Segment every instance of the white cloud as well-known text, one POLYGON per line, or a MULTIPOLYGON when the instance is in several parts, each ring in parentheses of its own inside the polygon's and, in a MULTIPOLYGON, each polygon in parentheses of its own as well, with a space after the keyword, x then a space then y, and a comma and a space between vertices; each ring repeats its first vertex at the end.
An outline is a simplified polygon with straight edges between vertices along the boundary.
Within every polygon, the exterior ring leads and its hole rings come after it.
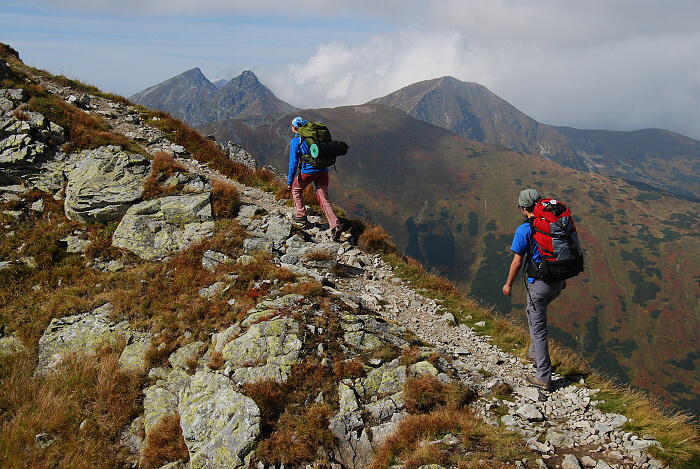
POLYGON ((359 104, 387 94, 414 82, 446 75, 457 75, 474 77, 471 81, 486 80, 489 73, 479 56, 463 45, 459 34, 454 32, 427 34, 406 31, 397 34, 376 36, 361 44, 353 46, 337 42, 325 44, 318 47, 314 55, 304 62, 292 63, 283 78, 272 80, 274 89, 280 90, 278 96, 304 107, 335 106, 349 104, 359 104))
POLYGON ((573 2, 569 0, 471 0, 466 2, 462 0, 431 0, 428 8, 432 22, 447 27, 456 27, 476 37, 491 41, 524 41, 531 44, 537 43, 556 48, 576 46, 588 47, 592 44, 621 40, 634 36, 656 36, 664 34, 694 33, 698 28, 698 18, 700 14, 700 4, 695 0, 675 0, 671 2, 660 0, 588 0, 584 2, 573 2))
POLYGON ((674 5, 664 2, 625 0, 617 3, 598 0, 579 4, 552 0, 539 2, 496 0, 435 0, 430 3, 430 14, 424 26, 403 28, 390 34, 376 35, 359 44, 351 45, 337 41, 320 44, 312 56, 292 63, 284 77, 284 86, 272 79, 271 87, 282 98, 304 108, 362 103, 417 81, 448 75, 482 84, 539 122, 583 128, 606 128, 612 130, 630 130, 652 127, 666 128, 700 139, 700 64, 697 53, 700 48, 700 33, 696 27, 700 2, 681 1, 674 5), (437 27, 439 20, 447 27, 437 27))

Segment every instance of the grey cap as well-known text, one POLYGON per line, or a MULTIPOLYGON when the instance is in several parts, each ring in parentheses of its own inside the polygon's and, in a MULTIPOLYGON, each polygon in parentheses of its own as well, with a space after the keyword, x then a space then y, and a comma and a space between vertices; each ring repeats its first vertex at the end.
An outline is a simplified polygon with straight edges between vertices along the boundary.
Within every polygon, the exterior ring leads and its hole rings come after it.
POLYGON ((541 199, 540 194, 536 190, 532 189, 525 189, 520 192, 518 199, 518 205, 521 207, 529 207, 535 205, 535 203, 541 199))

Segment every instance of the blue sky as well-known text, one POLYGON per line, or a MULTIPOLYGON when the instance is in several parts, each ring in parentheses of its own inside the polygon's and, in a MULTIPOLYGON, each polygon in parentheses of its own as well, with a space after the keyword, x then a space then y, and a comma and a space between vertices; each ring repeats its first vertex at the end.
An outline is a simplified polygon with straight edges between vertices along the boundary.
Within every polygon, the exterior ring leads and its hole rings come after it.
POLYGON ((244 70, 252 70, 279 98, 299 107, 328 107, 363 103, 415 82, 446 75, 481 84, 540 122, 571 127, 617 130, 666 128, 700 140, 700 3, 696 0, 588 0, 582 3, 565 0, 359 0, 352 1, 299 0, 295 2, 235 0, 0 0, 0 41, 13 46, 28 65, 80 80, 126 97, 197 66, 211 80, 234 77, 244 70))

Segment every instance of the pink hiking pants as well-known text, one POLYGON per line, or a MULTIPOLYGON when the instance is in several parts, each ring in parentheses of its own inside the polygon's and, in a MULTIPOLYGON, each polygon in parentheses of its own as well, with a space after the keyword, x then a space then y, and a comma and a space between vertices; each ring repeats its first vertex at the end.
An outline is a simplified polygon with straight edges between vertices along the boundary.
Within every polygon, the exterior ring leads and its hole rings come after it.
POLYGON ((306 216, 306 210, 303 195, 303 191, 309 184, 314 183, 316 196, 329 224, 329 228, 332 229, 336 227, 340 224, 338 219, 334 212, 333 207, 330 201, 328 192, 329 180, 329 173, 327 171, 312 174, 298 173, 294 179, 291 188, 292 196, 296 217, 302 217, 306 216))

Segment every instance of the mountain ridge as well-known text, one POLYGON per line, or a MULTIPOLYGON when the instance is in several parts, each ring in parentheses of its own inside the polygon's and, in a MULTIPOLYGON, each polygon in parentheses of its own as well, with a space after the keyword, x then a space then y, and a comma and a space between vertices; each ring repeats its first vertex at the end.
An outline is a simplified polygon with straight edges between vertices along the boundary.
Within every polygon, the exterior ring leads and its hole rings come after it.
POLYGON ((206 78, 198 67, 189 70, 133 95, 129 99, 136 103, 165 112, 194 125, 204 124, 224 119, 235 118, 245 120, 253 124, 258 123, 263 116, 272 116, 293 112, 298 109, 278 99, 268 88, 261 84, 253 72, 245 71, 218 87, 206 78))
MULTIPOLYGON (((632 131, 616 131, 581 129, 540 123, 478 83, 461 81, 451 75, 415 83, 367 103, 378 103, 401 109, 411 116, 476 141, 497 144, 513 150, 553 160, 577 170, 605 174, 658 187, 700 202, 700 141, 663 129, 643 129, 632 131)), ((196 68, 184 73, 191 75, 189 89, 183 89, 183 73, 131 97, 135 102, 157 109, 163 110, 193 125, 201 125, 229 118, 238 118, 253 126, 269 124, 267 116, 275 117, 300 110, 275 97, 271 91, 259 83, 252 72, 247 71, 232 80, 239 84, 236 91, 222 92, 229 82, 218 92, 212 92, 213 85, 196 68), (246 86, 243 82, 257 82, 255 86, 246 86)))
POLYGON ((614 131, 577 129, 539 123, 481 85, 459 81, 453 77, 442 77, 413 84, 370 102, 383 104, 402 109, 410 115, 476 141, 498 144, 510 149, 527 153, 553 160, 577 170, 600 173, 649 184, 700 201, 700 142, 673 132, 661 129, 644 129, 633 131, 614 131), (659 162, 663 162, 668 168, 659 168, 659 162))

